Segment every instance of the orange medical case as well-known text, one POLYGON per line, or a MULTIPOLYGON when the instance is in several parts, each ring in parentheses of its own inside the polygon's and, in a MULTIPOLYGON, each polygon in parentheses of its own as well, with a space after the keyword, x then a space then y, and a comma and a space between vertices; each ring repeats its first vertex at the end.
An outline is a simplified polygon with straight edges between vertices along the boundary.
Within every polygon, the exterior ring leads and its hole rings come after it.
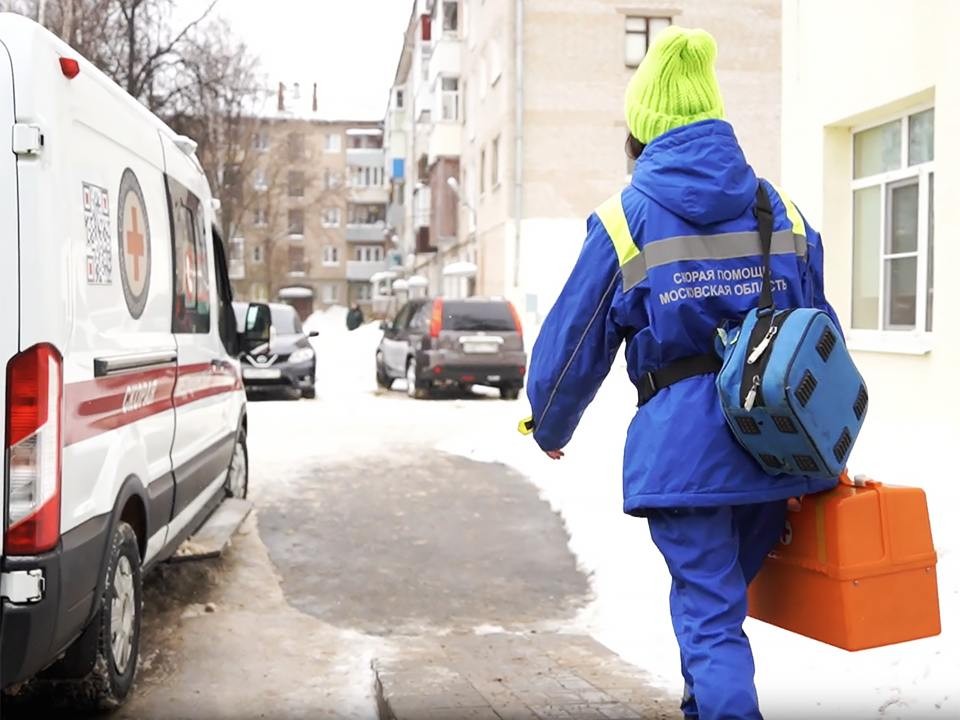
POLYGON ((851 481, 844 475, 836 489, 805 498, 800 512, 791 512, 780 544, 771 552, 749 590, 749 614, 755 618, 850 651, 893 644, 940 634, 940 620, 936 571, 936 554, 933 547, 925 494, 920 488, 887 486, 872 480, 851 481))

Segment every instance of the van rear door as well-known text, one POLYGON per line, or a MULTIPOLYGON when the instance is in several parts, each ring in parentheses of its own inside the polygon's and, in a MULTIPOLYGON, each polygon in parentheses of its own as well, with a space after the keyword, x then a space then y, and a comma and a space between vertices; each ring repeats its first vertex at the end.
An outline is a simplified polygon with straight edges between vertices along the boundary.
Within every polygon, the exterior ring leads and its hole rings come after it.
MULTIPOLYGON (((6 419, 7 411, 5 378, 7 363, 18 352, 19 340, 19 240, 17 178, 16 158, 9 144, 4 148, 0 147, 0 365, 4 375, 0 382, 0 438, 6 439, 6 419)), ((0 42, 0 138, 2 143, 11 143, 15 118, 12 69, 10 56, 6 47, 0 42)), ((4 483, 0 482, 0 508, 5 509, 4 483)), ((0 524, 0 555, 3 550, 3 528, 0 524)))

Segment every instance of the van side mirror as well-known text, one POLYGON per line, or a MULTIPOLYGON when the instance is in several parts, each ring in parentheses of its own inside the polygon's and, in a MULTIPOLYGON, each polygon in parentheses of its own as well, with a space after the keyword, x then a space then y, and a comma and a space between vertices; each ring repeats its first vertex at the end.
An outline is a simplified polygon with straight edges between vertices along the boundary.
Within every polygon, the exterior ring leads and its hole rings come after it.
POLYGON ((247 309, 243 327, 240 332, 241 348, 243 352, 251 352, 256 348, 269 343, 271 335, 272 323, 271 311, 267 304, 259 303, 251 303, 247 309))

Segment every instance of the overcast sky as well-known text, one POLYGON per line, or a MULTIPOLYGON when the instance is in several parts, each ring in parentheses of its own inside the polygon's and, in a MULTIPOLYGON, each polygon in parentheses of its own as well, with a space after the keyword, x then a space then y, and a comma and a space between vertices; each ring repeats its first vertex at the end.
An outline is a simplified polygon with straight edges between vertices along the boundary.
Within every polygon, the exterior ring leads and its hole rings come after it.
MULTIPOLYGON (((382 119, 402 46, 404 31, 411 12, 412 0, 219 0, 215 12, 228 20, 236 35, 244 40, 261 59, 262 69, 273 81, 284 80, 288 85, 296 81, 309 89, 314 81, 319 84, 320 112, 326 118, 355 119, 382 119)), ((210 0, 178 0, 179 13, 202 12, 210 0)))

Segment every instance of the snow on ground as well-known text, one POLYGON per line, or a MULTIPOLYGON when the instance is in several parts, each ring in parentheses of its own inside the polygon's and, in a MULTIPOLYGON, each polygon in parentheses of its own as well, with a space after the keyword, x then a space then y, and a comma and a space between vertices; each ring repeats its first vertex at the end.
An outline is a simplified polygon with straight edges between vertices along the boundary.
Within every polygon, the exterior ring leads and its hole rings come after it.
MULTIPOLYGON (((580 614, 578 625, 630 661, 654 674, 666 687, 679 691, 679 661, 668 610, 669 575, 647 532, 646 521, 622 515, 621 478, 623 436, 634 410, 635 392, 627 379, 622 356, 586 414, 564 460, 555 463, 539 453, 531 440, 516 433, 517 422, 529 411, 525 402, 449 402, 450 422, 441 428, 415 429, 438 437, 437 448, 480 461, 506 463, 529 477, 564 519, 571 537, 570 547, 591 579, 596 599, 580 614)), ((926 487, 937 551, 943 633, 940 637, 852 654, 749 619, 747 625, 757 660, 757 685, 768 718, 825 717, 946 718, 960 716, 960 524, 954 520, 960 487, 934 466, 920 467, 915 458, 898 455, 900 428, 875 429, 865 435, 852 467, 893 484, 921 484, 926 487)), ((374 397, 373 355, 381 333, 374 322, 347 334, 343 309, 311 316, 306 326, 321 333, 313 342, 318 351, 318 392, 321 398, 370 398, 355 405, 357 412, 402 413, 406 401, 374 397)), ((956 439, 940 438, 935 429, 925 428, 926 443, 950 445, 956 439)), ((336 448, 338 452, 359 451, 370 438, 360 437, 355 446, 336 448)), ((400 438, 379 437, 377 442, 392 443, 400 438)))

